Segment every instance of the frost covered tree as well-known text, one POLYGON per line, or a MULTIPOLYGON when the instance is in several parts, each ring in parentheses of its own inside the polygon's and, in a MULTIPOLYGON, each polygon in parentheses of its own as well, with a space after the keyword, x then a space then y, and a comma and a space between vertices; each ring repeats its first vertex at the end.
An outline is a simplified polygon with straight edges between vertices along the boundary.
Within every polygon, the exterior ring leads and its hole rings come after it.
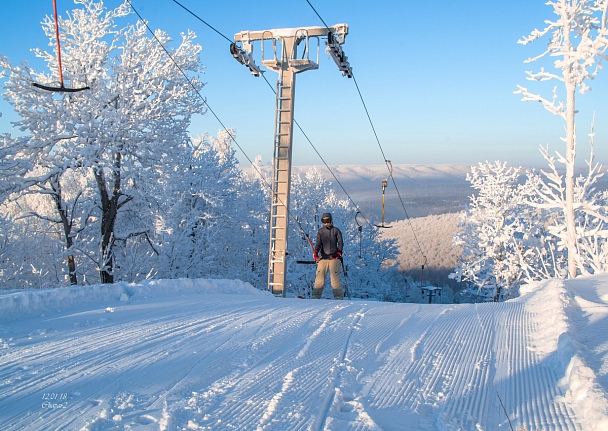
MULTIPOLYGON (((53 93, 32 87, 33 82, 48 84, 59 82, 55 54, 36 49, 35 54, 47 62, 51 75, 33 70, 26 64, 13 66, 5 57, 0 57, 0 66, 8 76, 4 95, 22 119, 15 125, 28 134, 27 138, 13 142, 13 149, 22 163, 30 167, 21 181, 14 180, 12 188, 31 189, 34 185, 45 184, 71 170, 86 170, 92 173, 97 191, 95 201, 97 207, 98 245, 96 260, 102 283, 114 282, 115 244, 148 232, 145 223, 141 223, 136 212, 127 213, 128 207, 146 201, 145 185, 159 181, 160 164, 175 157, 180 145, 188 140, 187 130, 192 114, 204 112, 203 102, 197 94, 203 85, 197 77, 202 70, 199 55, 202 47, 194 43, 194 33, 183 34, 176 47, 170 48, 170 36, 157 29, 153 38, 142 23, 116 30, 116 20, 130 14, 127 1, 113 10, 107 10, 101 1, 74 0, 80 6, 59 21, 62 45, 64 79, 73 87, 89 86, 89 90, 77 93, 53 93), (130 223, 119 223, 124 214, 130 223), (172 54, 170 59, 163 46, 172 54)), ((53 20, 47 16, 42 26, 50 41, 55 41, 53 20)))
POLYGON ((555 80, 562 83, 565 91, 565 101, 559 100, 557 86, 553 89, 553 95, 549 98, 534 93, 519 85, 516 94, 522 94, 522 101, 534 101, 541 102, 546 110, 564 119, 566 136, 562 139, 566 142, 565 156, 559 158, 566 166, 565 183, 565 202, 564 215, 566 238, 566 246, 568 254, 568 273, 570 277, 576 277, 580 258, 577 254, 577 242, 574 210, 575 192, 575 173, 576 139, 575 116, 576 112, 575 97, 577 89, 582 95, 590 89, 586 82, 593 79, 597 74, 608 47, 608 35, 607 22, 608 0, 555 0, 546 2, 557 16, 554 21, 546 20, 546 27, 542 30, 535 29, 530 35, 517 41, 525 45, 540 39, 549 34, 551 38, 545 51, 541 54, 526 61, 530 63, 545 57, 557 58, 553 64, 558 73, 550 72, 541 67, 539 72, 527 71, 528 79, 537 82, 555 80))
POLYGON ((239 189, 239 207, 243 210, 238 217, 241 221, 240 226, 243 235, 239 235, 239 240, 248 239, 241 247, 240 253, 244 259, 245 271, 242 279, 261 289, 267 288, 268 266, 268 254, 270 209, 268 205, 270 198, 270 182, 268 169, 263 164, 261 156, 257 156, 252 162, 251 169, 241 171, 241 185, 239 189))
POLYGON ((524 192, 520 183, 521 168, 508 167, 506 163, 498 162, 493 163, 485 162, 472 167, 466 179, 471 183, 471 187, 477 190, 477 195, 472 196, 467 210, 463 213, 460 228, 454 239, 454 244, 462 247, 463 251, 460 261, 451 277, 472 283, 477 294, 491 298, 495 301, 515 294, 522 279, 521 261, 522 249, 521 233, 526 231, 526 225, 524 192))
MULTIPOLYGON (((533 280, 551 277, 564 277, 568 272, 563 263, 564 259, 563 255, 568 246, 568 235, 564 221, 564 208, 566 204, 566 181, 563 174, 557 167, 558 162, 564 163, 563 157, 558 153, 554 156, 550 156, 547 148, 541 148, 542 153, 551 168, 547 171, 529 173, 528 184, 532 192, 529 196, 529 206, 540 215, 540 222, 531 227, 538 232, 537 237, 544 239, 534 246, 534 251, 529 254, 537 261, 528 263, 528 277, 533 280)), ((593 129, 590 135, 590 155, 587 161, 587 170, 575 178, 574 199, 573 205, 576 237, 576 264, 579 272, 584 275, 606 272, 608 268, 608 192, 597 189, 598 180, 603 176, 601 165, 595 162, 593 137, 593 129)))
POLYGON ((158 203, 160 210, 156 212, 157 218, 155 223, 157 232, 155 242, 160 245, 160 259, 158 275, 162 278, 197 278, 211 273, 215 259, 215 246, 218 241, 217 228, 222 216, 221 206, 222 202, 221 197, 226 184, 217 181, 221 174, 217 168, 219 159, 216 151, 210 143, 208 137, 204 135, 183 144, 182 156, 167 168, 167 181, 161 181, 158 185, 158 195, 170 197, 158 203))
POLYGON ((170 168, 171 183, 160 186, 170 198, 163 203, 156 222, 158 234, 155 242, 160 244, 160 257, 159 276, 165 278, 227 277, 243 279, 252 282, 257 280, 255 273, 257 264, 256 241, 259 235, 259 214, 263 212, 263 199, 258 186, 249 184, 238 164, 231 142, 236 133, 232 130, 221 130, 216 137, 201 136, 184 145, 183 157, 170 168))
MULTIPOLYGON (((34 217, 23 217, 17 216, 4 206, 0 216, 0 289, 12 289, 17 287, 32 288, 42 288, 52 286, 59 273, 55 271, 57 262, 54 257, 62 254, 61 241, 57 241, 57 232, 56 225, 34 217), (37 250, 33 254, 32 250, 37 250)), ((30 208, 26 203, 21 202, 26 212, 30 208)))
MULTIPOLYGON (((541 152, 549 165, 550 170, 528 171, 526 181, 522 183, 520 169, 508 168, 505 163, 483 164, 473 168, 471 173, 467 178, 478 192, 478 196, 473 196, 469 207, 463 214, 460 229, 455 236, 454 243, 463 247, 463 252, 455 271, 451 276, 472 283, 479 293, 487 292, 496 299, 505 291, 504 297, 513 296, 519 284, 551 278, 564 278, 568 276, 568 257, 573 255, 568 250, 565 217, 566 196, 565 175, 558 168, 558 162, 564 163, 562 155, 550 156, 547 148, 541 148, 541 152)), ((574 203, 576 242, 576 263, 579 272, 584 275, 606 272, 608 267, 608 192, 598 189, 598 181, 603 175, 601 166, 594 159, 593 140, 594 134, 592 130, 590 144, 590 156, 587 162, 587 169, 575 178, 574 203)))
MULTIPOLYGON (((0 271, 3 275, 2 282, 5 288, 29 288, 52 287, 72 283, 77 277, 81 283, 86 283, 86 271, 90 269, 89 261, 84 260, 81 265, 67 267, 65 263, 71 255, 81 254, 86 245, 80 238, 81 230, 79 217, 73 217, 70 209, 65 216, 75 223, 71 227, 73 247, 67 248, 65 232, 62 220, 57 217, 56 201, 52 195, 50 188, 47 194, 38 192, 25 194, 14 200, 7 200, 0 207, 1 218, 6 222, 0 224, 0 233, 3 243, 1 247, 5 252, 0 263, 0 271)), ((64 202, 68 202, 68 207, 75 202, 70 195, 64 195, 64 202)), ((76 213, 81 214, 81 207, 78 203, 76 213)))
POLYGON ((219 274, 227 274, 232 272, 238 279, 250 271, 251 246, 253 245, 252 237, 257 228, 256 214, 263 205, 262 196, 259 192, 255 193, 250 193, 244 181, 243 174, 236 156, 232 143, 236 136, 235 130, 230 129, 218 131, 217 137, 210 137, 210 142, 217 156, 217 176, 213 179, 221 190, 214 199, 222 201, 219 207, 216 231, 219 239, 212 250, 216 260, 215 266, 219 274), (222 238, 231 238, 223 242, 222 238))
POLYGON ((34 208, 23 216, 32 216, 51 223, 57 225, 60 231, 59 236, 63 240, 65 247, 65 259, 68 265, 68 276, 70 284, 74 285, 78 284, 78 271, 76 266, 75 249, 79 247, 82 252, 84 241, 80 241, 79 246, 75 247, 75 239, 82 236, 82 232, 87 228, 90 217, 94 210, 91 202, 86 200, 90 190, 86 183, 87 179, 82 177, 82 170, 59 172, 49 178, 46 182, 37 184, 35 188, 24 190, 23 194, 27 195, 31 193, 39 195, 43 199, 46 195, 51 200, 53 210, 42 213, 34 208), (65 189, 66 182, 68 184, 67 193, 65 189))
POLYGON ((0 135, 0 202, 4 201, 12 193, 18 192, 27 187, 24 183, 23 179, 25 175, 31 167, 27 160, 21 157, 20 150, 27 145, 28 137, 14 137, 7 133, 0 135))

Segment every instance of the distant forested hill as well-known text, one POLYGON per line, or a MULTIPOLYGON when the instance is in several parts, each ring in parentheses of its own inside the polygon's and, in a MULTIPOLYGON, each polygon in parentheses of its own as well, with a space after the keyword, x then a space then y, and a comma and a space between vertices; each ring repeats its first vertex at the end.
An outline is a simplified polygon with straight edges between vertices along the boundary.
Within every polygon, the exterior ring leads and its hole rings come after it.
POLYGON ((448 275, 453 271, 458 257, 463 252, 460 248, 452 245, 452 239, 457 229, 460 213, 448 213, 437 215, 431 215, 424 217, 412 218, 391 223, 392 228, 381 230, 384 237, 396 239, 399 252, 397 261, 400 270, 412 277, 415 281, 419 282, 422 274, 426 283, 442 286, 448 285, 455 286, 456 283, 448 279, 448 275), (427 257, 424 274, 421 273, 421 267, 425 262, 423 255, 427 257))

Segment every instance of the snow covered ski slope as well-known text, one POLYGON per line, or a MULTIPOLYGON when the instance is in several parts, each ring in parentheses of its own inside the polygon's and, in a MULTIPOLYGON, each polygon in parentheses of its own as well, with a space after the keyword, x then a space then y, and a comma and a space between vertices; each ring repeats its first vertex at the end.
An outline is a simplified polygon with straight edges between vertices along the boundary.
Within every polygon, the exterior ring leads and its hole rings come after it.
POLYGON ((42 291, 0 293, 0 430, 460 430, 510 430, 509 422, 499 400, 499 394, 514 429, 541 430, 608 430, 606 361, 608 320, 608 276, 568 282, 550 281, 536 285, 518 300, 497 304, 430 305, 348 301, 322 301, 275 298, 240 282, 216 280, 181 280, 42 291))

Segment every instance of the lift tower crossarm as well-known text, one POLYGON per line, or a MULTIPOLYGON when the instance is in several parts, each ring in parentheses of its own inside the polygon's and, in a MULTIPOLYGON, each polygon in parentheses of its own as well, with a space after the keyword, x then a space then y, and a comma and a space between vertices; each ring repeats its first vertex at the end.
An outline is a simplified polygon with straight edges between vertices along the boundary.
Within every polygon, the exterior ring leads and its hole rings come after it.
POLYGON ((231 51, 234 57, 242 64, 246 65, 254 76, 261 76, 262 73, 252 59, 254 41, 262 41, 262 64, 268 68, 277 72, 281 71, 281 59, 278 58, 276 50, 276 41, 280 41, 283 45, 283 52, 281 56, 296 73, 318 68, 318 57, 316 63, 309 59, 309 40, 312 38, 327 37, 326 49, 344 76, 352 77, 352 70, 348 61, 341 48, 348 33, 348 25, 343 23, 327 27, 316 26, 281 29, 259 30, 254 31, 246 30, 235 34, 234 39, 236 43, 241 43, 242 47, 231 45, 231 51), (296 53, 297 47, 302 41, 306 42, 307 59, 298 59, 296 53), (265 58, 264 44, 268 39, 273 43, 273 58, 265 58))
POLYGON ((247 66, 255 76, 261 76, 261 71, 254 62, 252 54, 254 42, 259 41, 261 46, 262 65, 279 74, 277 82, 273 164, 273 170, 271 182, 272 194, 271 198, 268 279, 268 290, 277 296, 285 296, 285 282, 287 270, 287 252, 290 190, 295 90, 295 77, 297 73, 318 68, 319 41, 321 37, 327 38, 326 48, 344 75, 351 77, 350 66, 340 47, 348 33, 348 27, 345 23, 329 27, 305 27, 256 31, 243 31, 234 35, 235 43, 231 45, 231 52, 237 61, 247 66), (310 59, 311 50, 310 43, 311 38, 316 39, 317 59, 310 59), (304 42, 302 57, 298 57, 298 46, 304 42), (263 50, 272 47, 271 55, 263 50))
POLYGON ((309 37, 326 37, 330 31, 337 37, 341 44, 344 43, 344 39, 348 32, 348 24, 337 24, 330 27, 318 26, 302 27, 253 31, 247 30, 236 33, 234 39, 236 41, 252 41, 266 39, 296 37, 303 38, 305 37, 303 31, 307 33, 309 37))

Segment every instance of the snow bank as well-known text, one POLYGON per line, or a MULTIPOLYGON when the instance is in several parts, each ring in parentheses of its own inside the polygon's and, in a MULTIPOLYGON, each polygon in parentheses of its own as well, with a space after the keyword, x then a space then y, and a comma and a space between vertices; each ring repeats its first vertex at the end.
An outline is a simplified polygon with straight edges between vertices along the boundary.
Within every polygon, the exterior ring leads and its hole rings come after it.
POLYGON ((249 283, 238 280, 206 279, 180 279, 176 280, 150 280, 137 284, 127 284, 124 291, 130 296, 135 296, 142 295, 146 297, 165 295, 169 293, 182 294, 194 293, 209 294, 272 295, 268 292, 258 290, 249 283))
POLYGON ((564 400, 585 423, 592 424, 591 430, 603 430, 608 431, 608 402, 602 389, 598 383, 596 373, 586 364, 584 351, 585 347, 577 340, 578 332, 582 329, 576 327, 577 311, 576 301, 565 280, 552 279, 524 286, 520 289, 521 297, 517 300, 524 300, 527 307, 537 315, 537 329, 530 332, 534 350, 541 358, 550 361, 558 376, 563 376, 559 382, 564 394, 564 400))
POLYGON ((43 314, 65 310, 74 307, 89 304, 110 304, 118 301, 127 302, 130 298, 147 297, 155 297, 170 294, 176 295, 196 293, 205 294, 223 294, 270 295, 270 293, 260 291, 248 283, 238 280, 190 279, 180 279, 178 280, 149 280, 139 283, 121 283, 36 290, 10 291, 0 293, 0 321, 15 320, 32 315, 43 314))
POLYGON ((111 284, 88 286, 80 286, 65 288, 33 290, 14 291, 10 291, 0 294, 0 320, 14 320, 31 315, 42 314, 60 311, 73 306, 91 303, 101 303, 119 300, 124 291, 124 284, 111 284))
POLYGON ((591 424, 590 430, 608 431, 608 402, 605 398, 605 394, 597 384, 595 372, 585 364, 579 355, 574 355, 571 360, 566 370, 565 377, 559 382, 565 391, 565 401, 570 404, 575 412, 587 423, 591 424))
POLYGON ((573 354, 572 348, 566 344, 566 340, 563 337, 569 330, 565 308, 567 302, 565 298, 566 294, 563 280, 555 280, 553 279, 524 285, 520 289, 521 299, 526 302, 526 306, 538 316, 538 330, 531 332, 532 342, 534 349, 543 359, 556 351, 561 352, 559 349, 564 349, 564 354, 560 362, 566 366, 573 354))
POLYGON ((153 429, 331 429, 335 431, 395 429, 452 431, 457 430, 505 430, 507 412, 517 430, 608 430, 605 367, 608 356, 608 275, 578 280, 550 280, 525 287, 520 298, 498 304, 400 304, 363 301, 325 301, 279 300, 238 280, 164 280, 48 290, 0 292, 0 398, 0 429, 10 431, 153 429), (61 409, 48 401, 64 399, 61 409), (498 403, 497 392, 506 406, 503 411, 498 403))

